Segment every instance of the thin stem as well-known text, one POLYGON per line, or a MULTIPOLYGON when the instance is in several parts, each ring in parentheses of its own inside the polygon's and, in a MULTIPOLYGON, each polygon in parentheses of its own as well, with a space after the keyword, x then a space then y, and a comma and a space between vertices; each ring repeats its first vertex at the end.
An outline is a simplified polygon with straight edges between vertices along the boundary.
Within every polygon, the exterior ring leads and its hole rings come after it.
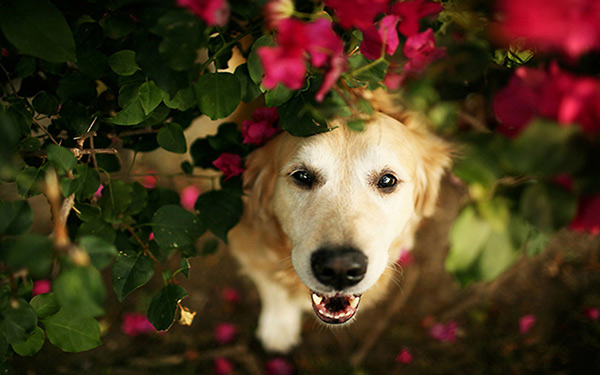
POLYGON ((385 57, 381 57, 371 62, 370 63, 358 68, 351 72, 347 73, 349 75, 355 77, 365 71, 367 71, 381 63, 386 61, 385 57))

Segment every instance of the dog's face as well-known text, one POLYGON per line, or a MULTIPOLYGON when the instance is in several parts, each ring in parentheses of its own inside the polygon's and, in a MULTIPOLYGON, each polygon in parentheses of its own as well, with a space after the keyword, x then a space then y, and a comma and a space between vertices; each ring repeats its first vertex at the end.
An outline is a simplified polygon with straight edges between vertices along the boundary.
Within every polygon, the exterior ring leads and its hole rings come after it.
POLYGON ((426 154, 434 149, 422 149, 427 139, 393 119, 382 115, 362 132, 353 132, 342 126, 330 132, 307 138, 284 137, 280 144, 276 177, 272 199, 273 212, 292 245, 292 264, 302 282, 310 289, 313 307, 318 317, 326 323, 344 323, 354 316, 361 296, 377 282, 388 265, 396 261, 400 250, 395 246, 408 223, 424 215, 424 201, 433 197, 425 197, 428 182, 438 184, 445 165, 429 166, 426 154), (435 167, 436 181, 425 181, 432 172, 425 169, 435 167))

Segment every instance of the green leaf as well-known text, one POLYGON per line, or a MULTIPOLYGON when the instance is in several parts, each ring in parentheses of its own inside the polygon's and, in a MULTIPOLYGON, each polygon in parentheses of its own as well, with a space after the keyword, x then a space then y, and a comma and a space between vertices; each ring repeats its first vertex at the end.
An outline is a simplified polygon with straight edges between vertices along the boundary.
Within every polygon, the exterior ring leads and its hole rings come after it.
POLYGON ((119 252, 112 269, 112 277, 113 289, 119 301, 123 301, 125 297, 138 288, 146 284, 152 277, 154 273, 154 264, 152 260, 141 251, 139 252, 128 250, 119 252))
POLYGON ((33 212, 29 204, 26 200, 14 200, 16 201, 4 202, 0 202, 0 234, 7 235, 19 235, 29 230, 33 223, 33 212))
POLYGON ((138 214, 145 208, 148 203, 148 190, 138 182, 134 182, 130 184, 132 188, 132 201, 127 207, 125 214, 133 216, 138 214))
POLYGON ((163 99, 163 91, 153 81, 149 81, 144 83, 139 87, 138 92, 138 96, 141 105, 144 111, 145 115, 149 115, 156 109, 163 99))
POLYGON ((32 101, 32 105, 37 112, 42 114, 53 115, 58 113, 59 105, 59 100, 54 95, 44 92, 40 92, 32 101))
POLYGON ((42 328, 36 327, 32 335, 25 341, 21 343, 16 344, 12 344, 13 350, 18 354, 22 356, 31 356, 38 352, 41 348, 45 340, 45 334, 42 328))
POLYGON ((234 73, 240 83, 241 91, 241 100, 247 103, 257 98, 261 93, 259 86, 250 78, 250 74, 248 70, 248 64, 246 63, 238 66, 234 73))
POLYGON ((561 187, 551 184, 536 183, 528 186, 522 194, 520 201, 520 210, 524 217, 537 229, 543 232, 552 233, 556 231, 569 223, 575 215, 577 208, 577 202, 574 196, 561 187))
POLYGON ((126 126, 139 124, 144 121, 151 117, 151 114, 146 114, 141 102, 138 97, 137 99, 132 101, 128 104, 119 112, 113 117, 108 120, 113 124, 126 126))
POLYGON ((184 71, 192 68, 196 62, 197 58, 197 52, 204 37, 203 25, 194 15, 184 11, 178 10, 167 13, 158 20, 158 25, 152 30, 164 37, 158 48, 160 55, 167 65, 177 71, 184 71))
POLYGON ((117 255, 117 250, 114 245, 99 237, 93 236, 84 236, 79 239, 79 245, 89 254, 92 264, 98 269, 102 269, 110 264, 117 255))
POLYGON ((218 73, 209 73, 202 75, 194 86, 197 103, 201 111, 213 120, 221 119, 231 114, 237 107, 241 100, 241 88, 238 79, 231 73, 220 72, 218 73))
POLYGON ((43 168, 27 167, 16 176, 17 191, 20 196, 27 198, 38 195, 42 192, 43 182, 45 174, 43 168))
POLYGON ((81 316, 98 316, 104 314, 104 307, 105 293, 103 280, 98 270, 91 266, 84 267, 78 266, 76 267, 64 268, 54 282, 52 286, 59 304, 81 316))
POLYGON ((280 83, 272 90, 268 90, 265 94, 265 102, 268 107, 276 107, 281 105, 290 100, 295 93, 295 90, 292 90, 280 83))
POLYGON ((125 212, 128 207, 132 202, 133 198, 133 188, 131 184, 128 184, 121 180, 112 180, 110 184, 103 189, 102 196, 98 203, 101 208, 102 208, 104 221, 105 220, 110 223, 120 223, 122 219, 121 215, 125 212))
POLYGON ((190 245, 206 231, 200 220, 192 213, 184 209, 180 206, 174 205, 166 205, 159 208, 156 212, 153 219, 153 231, 155 236, 155 240, 160 247, 167 248, 177 248, 190 245))
POLYGON ((147 314, 149 320, 158 331, 164 331, 170 328, 174 321, 177 310, 177 305, 183 298, 187 296, 187 292, 180 285, 170 284, 161 289, 152 299, 147 314))
POLYGON ((60 310, 61 306, 56 300, 54 291, 50 293, 42 294, 36 296, 31 299, 30 303, 39 319, 44 319, 56 313, 60 310))
POLYGON ((177 109, 181 111, 186 111, 192 108, 196 105, 196 99, 193 87, 189 87, 180 90, 173 96, 168 95, 164 95, 163 101, 167 107, 173 109, 177 109))
POLYGON ((252 80, 256 85, 260 85, 261 83, 264 72, 260 58, 257 52, 260 47, 269 46, 274 46, 275 42, 272 36, 268 35, 263 35, 255 41, 253 45, 247 61, 249 74, 252 80))
POLYGON ((53 256, 53 249, 52 242, 45 236, 38 234, 31 234, 21 237, 11 246, 7 249, 6 260, 9 265, 15 269, 27 268, 33 277, 42 277, 47 276, 51 269, 53 256))
POLYGON ((227 234, 240 220, 243 208, 243 204, 240 197, 229 193, 225 191, 211 191, 199 196, 195 206, 204 225, 216 236, 227 243, 227 234))
POLYGON ((490 281, 496 278, 510 266, 516 260, 519 248, 515 248, 511 240, 509 233, 506 231, 493 232, 484 246, 478 260, 478 272, 481 278, 476 281, 490 281))
POLYGON ((76 166, 73 181, 75 181, 75 192, 77 199, 82 200, 89 197, 95 193, 100 186, 101 181, 99 173, 96 169, 92 168, 85 164, 80 164, 76 166))
POLYGON ((67 352, 81 352, 95 348, 101 344, 100 337, 100 327, 98 323, 94 318, 80 315, 76 312, 63 308, 59 312, 43 320, 47 335, 50 342, 67 352))
POLYGON ((86 221, 80 225, 77 231, 77 237, 80 238, 84 236, 89 235, 96 236, 105 240, 110 243, 113 243, 116 237, 116 232, 112 225, 104 221, 100 217, 96 216, 86 221))
POLYGON ((298 95, 278 108, 278 112, 282 129, 295 136, 304 137, 328 131, 330 130, 325 122, 319 122, 312 116, 305 99, 303 95, 298 95))
POLYGON ((20 142, 19 147, 20 150, 26 152, 33 152, 37 151, 41 149, 41 143, 39 139, 34 137, 26 137, 20 142))
POLYGON ((31 305, 26 301, 22 299, 17 300, 7 304, 4 309, 0 312, 3 319, 0 324, 0 331, 3 331, 7 341, 11 345, 25 342, 31 335, 34 331, 37 325, 37 316, 31 305))
POLYGON ((20 0, 18 1, 4 2, 0 8, 0 27, 8 40, 23 53, 31 55, 52 62, 76 62, 75 45, 72 33, 64 17, 57 8, 48 1, 42 0, 20 0))
POLYGON ((157 141, 160 146, 164 149, 171 152, 182 154, 187 151, 187 145, 185 137, 182 128, 179 124, 170 122, 164 124, 160 129, 157 135, 157 141))
POLYGON ((56 169, 58 173, 63 174, 73 169, 77 164, 77 160, 71 151, 64 147, 58 146, 53 144, 49 144, 47 148, 47 157, 48 159, 56 169))
POLYGON ((130 76, 137 72, 140 68, 136 61, 136 52, 132 50, 121 50, 111 55, 108 59, 108 63, 110 67, 113 71, 119 75, 124 76, 130 76))

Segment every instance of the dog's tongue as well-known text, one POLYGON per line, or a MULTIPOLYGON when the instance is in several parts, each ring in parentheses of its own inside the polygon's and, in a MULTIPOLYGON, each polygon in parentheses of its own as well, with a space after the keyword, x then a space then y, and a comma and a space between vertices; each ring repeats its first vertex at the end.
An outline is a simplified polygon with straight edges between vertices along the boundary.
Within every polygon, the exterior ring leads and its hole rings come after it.
POLYGON ((352 318, 356 312, 360 301, 360 296, 348 295, 337 295, 329 297, 318 294, 313 292, 311 297, 312 297, 313 308, 317 316, 323 321, 330 324, 340 324, 345 322, 352 318))

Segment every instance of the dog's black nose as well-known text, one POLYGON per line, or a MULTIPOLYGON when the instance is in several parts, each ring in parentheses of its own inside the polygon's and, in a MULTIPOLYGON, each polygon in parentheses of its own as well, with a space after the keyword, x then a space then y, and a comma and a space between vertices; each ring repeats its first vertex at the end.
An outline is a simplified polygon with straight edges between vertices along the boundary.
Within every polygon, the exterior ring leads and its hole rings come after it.
POLYGON ((313 273, 318 280, 325 285, 333 287, 336 290, 342 290, 358 283, 364 278, 367 268, 367 258, 361 251, 348 247, 340 248, 322 248, 313 253, 311 257, 311 266, 313 273))

